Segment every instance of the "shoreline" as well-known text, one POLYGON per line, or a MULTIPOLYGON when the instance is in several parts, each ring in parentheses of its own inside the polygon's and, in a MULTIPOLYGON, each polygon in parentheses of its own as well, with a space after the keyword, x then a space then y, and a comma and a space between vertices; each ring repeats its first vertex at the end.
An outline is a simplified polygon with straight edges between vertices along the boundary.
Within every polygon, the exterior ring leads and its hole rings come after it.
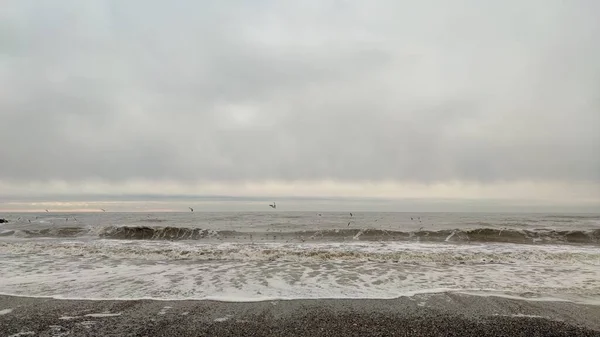
POLYGON ((203 302, 228 303, 241 303, 284 302, 298 301, 303 302, 322 301, 392 301, 404 298, 439 296, 445 295, 466 296, 476 298, 492 298, 535 303, 568 303, 573 305, 594 306, 600 306, 600 298, 580 298, 561 296, 543 296, 537 295, 529 297, 508 293, 497 292, 492 290, 470 289, 439 289, 407 292, 394 297, 341 297, 303 298, 305 297, 291 298, 274 297, 258 298, 245 298, 237 297, 228 299, 215 297, 201 298, 160 298, 156 297, 106 298, 64 297, 60 296, 28 295, 6 293, 0 292, 0 297, 46 300, 93 302, 124 302, 139 301, 162 302, 203 302))
POLYGON ((389 336, 516 336, 600 336, 600 306, 568 302, 532 301, 491 296, 482 296, 453 293, 435 293, 386 300, 372 299, 341 299, 281 300, 254 302, 226 302, 201 300, 68 300, 0 295, 0 330, 3 336, 57 336, 66 334, 80 336, 246 336, 389 336))

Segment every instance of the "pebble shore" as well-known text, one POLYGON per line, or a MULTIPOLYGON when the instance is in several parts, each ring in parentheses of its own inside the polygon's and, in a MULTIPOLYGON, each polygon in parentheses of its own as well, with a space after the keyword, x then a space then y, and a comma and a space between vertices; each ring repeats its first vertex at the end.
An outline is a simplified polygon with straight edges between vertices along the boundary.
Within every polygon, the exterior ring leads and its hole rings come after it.
POLYGON ((179 301, 165 301, 143 300, 116 301, 64 300, 6 296, 0 296, 0 336, 12 337, 33 336, 262 336, 344 336, 475 336, 479 337, 498 336, 600 336, 600 306, 580 305, 567 302, 541 302, 451 294, 434 295, 406 297, 390 300, 300 300, 251 302, 179 301))

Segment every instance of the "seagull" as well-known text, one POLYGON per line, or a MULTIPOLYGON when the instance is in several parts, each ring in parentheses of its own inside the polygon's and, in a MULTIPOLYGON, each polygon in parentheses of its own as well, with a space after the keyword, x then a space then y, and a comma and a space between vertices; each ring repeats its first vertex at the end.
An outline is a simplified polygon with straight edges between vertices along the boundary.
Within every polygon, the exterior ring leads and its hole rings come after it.
POLYGON ((194 209, 190 207, 188 207, 192 213, 193 211, 194 213, 194 209))
POLYGON ((350 214, 351 218, 353 215, 351 212, 350 214))
POLYGON ((47 212, 49 212, 49 210, 47 209, 44 210, 47 212))
POLYGON ((272 205, 271 203, 269 206, 274 209, 276 209, 276 204, 274 201, 272 205))
POLYGON ((349 226, 351 222, 348 222, 347 226, 349 226))
POLYGON ((101 208, 102 213, 103 212, 106 212, 106 210, 101 208))

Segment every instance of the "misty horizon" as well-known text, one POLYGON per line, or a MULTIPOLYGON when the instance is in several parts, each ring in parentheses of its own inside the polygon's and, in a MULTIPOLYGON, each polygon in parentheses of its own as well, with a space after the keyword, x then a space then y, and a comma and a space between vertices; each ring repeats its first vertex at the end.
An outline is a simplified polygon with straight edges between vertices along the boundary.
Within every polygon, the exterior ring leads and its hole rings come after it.
POLYGON ((598 214, 598 209, 594 203, 553 204, 528 200, 476 199, 400 199, 341 197, 305 197, 283 196, 275 198, 256 196, 239 197, 235 196, 176 196, 154 195, 122 195, 86 196, 71 196, 14 198, 16 199, 0 198, 0 213, 15 213, 24 212, 45 213, 47 208, 52 213, 91 212, 102 212, 102 208, 111 213, 128 212, 169 212, 190 213, 188 207, 192 206, 196 212, 340 212, 369 213, 373 212, 398 213, 546 213, 567 214, 571 213, 598 214), (268 203, 277 202, 277 210, 270 209, 268 203))
POLYGON ((0 212, 23 200, 19 207, 33 209, 32 201, 79 200, 91 195, 95 198, 155 195, 165 199, 181 196, 212 196, 224 204, 214 208, 232 208, 221 196, 248 198, 300 198, 369 199, 359 206, 385 210, 393 206, 433 209, 524 209, 600 210, 600 42, 599 3, 588 1, 505 1, 497 4, 470 0, 459 4, 436 0, 429 3, 333 1, 243 3, 195 2, 163 3, 60 0, 49 4, 25 0, 6 2, 0 12, 0 74, 0 212))

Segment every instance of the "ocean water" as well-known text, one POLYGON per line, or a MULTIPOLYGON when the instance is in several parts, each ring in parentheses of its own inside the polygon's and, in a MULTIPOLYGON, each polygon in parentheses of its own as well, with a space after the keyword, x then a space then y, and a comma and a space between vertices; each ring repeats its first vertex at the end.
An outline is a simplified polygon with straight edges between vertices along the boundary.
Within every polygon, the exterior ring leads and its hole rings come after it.
POLYGON ((594 214, 376 213, 354 213, 282 212, 275 210, 261 213, 214 213, 198 212, 176 213, 44 213, 0 214, 10 222, 0 225, 0 294, 86 299, 208 299, 228 301, 255 301, 277 299, 348 298, 393 298, 415 294, 450 291, 485 295, 490 294, 541 300, 556 299, 587 303, 600 303, 600 215, 594 214))

